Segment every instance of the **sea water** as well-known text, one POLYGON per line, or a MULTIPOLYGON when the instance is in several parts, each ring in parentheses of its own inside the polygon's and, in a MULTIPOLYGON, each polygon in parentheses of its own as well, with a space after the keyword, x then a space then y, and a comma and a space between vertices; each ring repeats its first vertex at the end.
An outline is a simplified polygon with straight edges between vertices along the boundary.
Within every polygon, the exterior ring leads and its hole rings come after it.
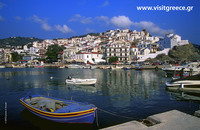
POLYGON ((170 80, 170 78, 166 78, 163 71, 147 70, 138 71, 134 70, 121 70, 83 69, 39 68, 5 68, 0 70, 0 125, 11 129, 23 128, 24 129, 77 129, 96 129, 103 128, 122 123, 134 120, 144 119, 151 115, 173 110, 175 109, 192 115, 195 111, 199 109, 200 99, 198 98, 191 98, 186 94, 167 92, 165 86, 165 82, 170 80), (21 105, 19 99, 28 93, 45 95, 68 100, 72 99, 73 100, 93 104, 98 107, 97 118, 93 125, 85 124, 68 124, 52 122, 38 117, 31 113, 21 105), (97 82, 95 86, 78 86, 65 84, 65 80, 70 74, 74 78, 96 78, 97 82))

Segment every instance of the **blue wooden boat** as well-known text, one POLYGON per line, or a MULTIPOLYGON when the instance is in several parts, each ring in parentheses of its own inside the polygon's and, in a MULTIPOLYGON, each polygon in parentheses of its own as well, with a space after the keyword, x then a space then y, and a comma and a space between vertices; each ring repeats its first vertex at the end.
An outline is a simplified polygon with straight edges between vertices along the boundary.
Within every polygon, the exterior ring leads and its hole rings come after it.
POLYGON ((92 124, 94 121, 96 114, 97 107, 91 104, 73 101, 71 100, 64 100, 51 97, 47 96, 37 95, 29 95, 31 96, 26 96, 20 99, 21 104, 26 107, 29 111, 38 116, 42 118, 56 122, 67 123, 87 123, 92 124))
POLYGON ((144 68, 138 64, 135 65, 135 70, 142 70, 144 68))

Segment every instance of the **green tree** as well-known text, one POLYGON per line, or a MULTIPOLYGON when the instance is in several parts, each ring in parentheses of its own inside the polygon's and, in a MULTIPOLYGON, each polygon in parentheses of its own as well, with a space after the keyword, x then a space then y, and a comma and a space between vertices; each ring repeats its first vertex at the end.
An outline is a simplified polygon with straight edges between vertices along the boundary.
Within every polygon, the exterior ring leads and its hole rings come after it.
POLYGON ((60 46, 57 44, 53 44, 55 45, 51 45, 49 46, 45 55, 47 56, 47 59, 51 61, 52 63, 52 61, 57 62, 58 60, 58 56, 59 52, 63 51, 64 47, 65 46, 60 46))
POLYGON ((109 58, 109 63, 114 63, 112 62, 118 61, 118 57, 116 55, 115 57, 113 56, 109 58))
POLYGON ((12 57, 12 61, 15 62, 16 62, 22 59, 22 56, 17 53, 18 52, 15 52, 11 53, 12 57))
POLYGON ((96 59, 92 58, 92 61, 95 62, 95 60, 96 59))

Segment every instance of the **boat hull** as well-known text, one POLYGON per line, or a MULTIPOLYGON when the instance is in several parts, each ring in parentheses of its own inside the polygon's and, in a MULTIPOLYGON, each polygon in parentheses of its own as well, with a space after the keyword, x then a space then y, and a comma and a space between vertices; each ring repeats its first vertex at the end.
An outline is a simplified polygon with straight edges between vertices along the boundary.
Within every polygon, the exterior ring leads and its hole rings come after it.
POLYGON ((179 79, 176 79, 166 83, 167 88, 168 87, 172 87, 177 86, 175 87, 179 86, 183 88, 184 87, 188 87, 192 88, 190 87, 196 88, 200 88, 200 74, 196 74, 198 75, 193 75, 188 77, 184 77, 179 79))
POLYGON ((135 70, 143 70, 143 68, 141 67, 135 67, 135 70))
POLYGON ((88 110, 77 112, 60 113, 56 113, 43 111, 39 109, 34 107, 26 102, 22 97, 20 100, 21 104, 25 107, 32 113, 35 115, 45 119, 50 120, 55 122, 66 123, 83 123, 92 124, 94 122, 96 114, 96 110, 97 108, 95 107, 88 110))
POLYGON ((66 84, 80 85, 95 85, 96 83, 96 79, 73 79, 69 80, 71 79, 66 79, 66 84))
POLYGON ((199 88, 200 88, 200 80, 191 80, 193 81, 189 80, 183 80, 181 81, 171 82, 167 82, 166 85, 168 87, 175 87, 180 86, 180 88, 182 84, 184 87, 192 88, 190 87, 199 88))

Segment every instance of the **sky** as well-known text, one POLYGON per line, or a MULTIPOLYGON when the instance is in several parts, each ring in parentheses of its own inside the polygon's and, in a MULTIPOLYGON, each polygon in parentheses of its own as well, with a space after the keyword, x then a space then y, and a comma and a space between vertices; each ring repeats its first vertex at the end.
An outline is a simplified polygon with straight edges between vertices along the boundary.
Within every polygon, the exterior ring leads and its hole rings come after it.
POLYGON ((0 0, 0 39, 19 36, 24 37, 34 37, 43 39, 66 38, 73 36, 83 35, 89 33, 98 33, 116 29, 127 29, 140 31, 145 28, 151 35, 164 37, 166 33, 174 33, 182 36, 182 40, 188 40, 193 43, 200 45, 199 35, 200 33, 200 0, 0 0), (155 10, 139 10, 137 8, 143 6, 151 7, 155 10), (191 10, 183 10, 183 7, 187 8, 191 10), (177 9, 172 9, 172 7, 177 7, 177 9), (171 10, 169 10, 170 6, 171 10))

